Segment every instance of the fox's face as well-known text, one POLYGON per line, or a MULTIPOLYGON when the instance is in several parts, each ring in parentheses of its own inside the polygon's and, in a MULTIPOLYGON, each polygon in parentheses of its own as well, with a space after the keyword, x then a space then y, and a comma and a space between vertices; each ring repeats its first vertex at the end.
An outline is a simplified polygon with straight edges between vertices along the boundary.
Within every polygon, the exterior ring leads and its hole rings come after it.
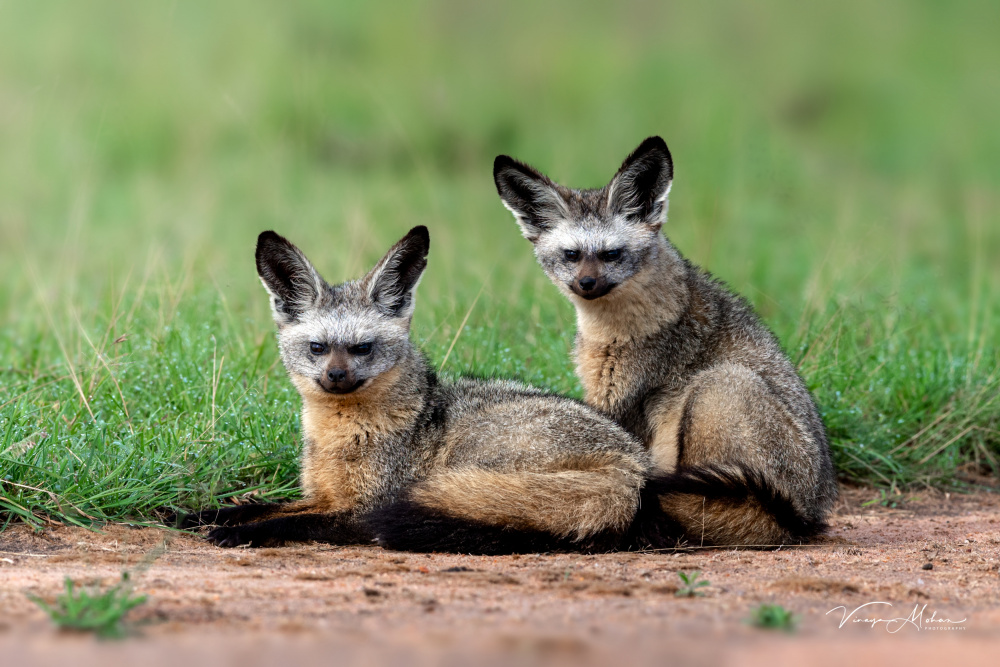
POLYGON ((296 387, 304 394, 342 395, 362 391, 413 351, 409 331, 414 305, 414 292, 425 268, 430 236, 425 226, 413 229, 389 251, 367 275, 360 279, 333 286, 328 284, 299 249, 278 234, 268 231, 259 235, 256 252, 258 273, 271 298, 272 314, 277 325, 281 358, 296 387))
POLYGON ((525 237, 533 243, 538 261, 553 282, 569 296, 591 301, 614 293, 614 289, 638 273, 647 263, 650 253, 657 252, 660 229, 665 219, 673 173, 671 156, 665 143, 660 137, 651 137, 643 142, 626 160, 608 185, 600 189, 574 190, 555 183, 536 170, 507 156, 497 156, 494 166, 494 177, 499 194, 504 204, 514 215, 525 237))

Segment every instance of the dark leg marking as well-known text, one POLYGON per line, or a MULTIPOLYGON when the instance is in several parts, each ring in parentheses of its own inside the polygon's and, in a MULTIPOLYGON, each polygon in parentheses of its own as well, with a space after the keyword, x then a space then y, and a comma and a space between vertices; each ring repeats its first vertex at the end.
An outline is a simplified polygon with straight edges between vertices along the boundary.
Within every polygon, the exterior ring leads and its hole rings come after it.
POLYGON ((375 510, 365 517, 364 521, 380 546, 394 550, 420 552, 444 552, 489 555, 550 552, 554 551, 593 552, 609 551, 616 547, 620 536, 604 534, 576 542, 542 531, 528 530, 486 524, 450 516, 423 506, 410 500, 402 500, 375 510))
POLYGON ((220 547, 233 547, 243 545, 250 545, 255 547, 274 546, 290 542, 302 542, 315 541, 336 544, 363 544, 372 542, 372 536, 363 526, 359 525, 353 513, 341 512, 326 514, 297 514, 278 517, 257 522, 220 526, 208 532, 207 539, 220 547))
POLYGON ((258 520, 272 513, 279 511, 282 506, 282 503, 252 503, 248 504, 228 506, 217 509, 204 510, 189 514, 179 513, 175 515, 173 523, 176 528, 185 529, 206 525, 231 526, 258 520))

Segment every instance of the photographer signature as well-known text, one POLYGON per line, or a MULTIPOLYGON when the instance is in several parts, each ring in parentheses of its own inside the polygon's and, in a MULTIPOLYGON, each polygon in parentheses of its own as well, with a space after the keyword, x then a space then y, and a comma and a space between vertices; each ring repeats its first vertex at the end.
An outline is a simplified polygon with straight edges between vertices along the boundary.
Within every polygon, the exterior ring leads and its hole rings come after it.
POLYGON ((919 630, 964 630, 963 624, 968 619, 955 620, 937 617, 937 612, 932 610, 929 617, 925 618, 926 604, 916 604, 908 616, 901 616, 889 618, 884 618, 872 614, 877 604, 892 608, 892 603, 881 601, 875 601, 862 604, 849 612, 844 604, 827 611, 827 615, 840 610, 842 615, 838 628, 842 628, 848 623, 859 623, 870 624, 873 630, 880 624, 884 624, 888 633, 896 633, 909 625, 919 630))

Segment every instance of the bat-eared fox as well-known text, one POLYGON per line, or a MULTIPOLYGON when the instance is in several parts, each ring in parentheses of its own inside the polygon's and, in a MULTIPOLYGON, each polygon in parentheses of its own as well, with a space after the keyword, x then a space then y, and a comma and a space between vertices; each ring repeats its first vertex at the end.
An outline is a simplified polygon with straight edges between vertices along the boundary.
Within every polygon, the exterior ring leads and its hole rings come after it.
POLYGON ((505 155, 494 162, 494 180, 503 203, 513 214, 546 274, 575 306, 577 313, 576 365, 588 403, 623 426, 647 445, 655 470, 644 491, 659 493, 660 506, 673 521, 654 526, 689 543, 725 545, 774 545, 804 540, 822 531, 837 492, 825 429, 809 392, 780 345, 746 301, 684 258, 660 231, 666 217, 674 167, 667 145, 660 137, 650 137, 628 156, 608 185, 598 189, 573 190, 556 183, 534 169, 505 155))
POLYGON ((301 484, 304 500, 280 504, 248 504, 182 516, 180 526, 215 524, 208 538, 219 546, 259 546, 311 540, 339 543, 372 543, 403 550, 485 553, 561 550, 607 550, 641 543, 636 531, 657 534, 655 516, 636 518, 650 462, 642 443, 620 426, 584 404, 508 380, 461 379, 453 383, 442 383, 409 338, 415 291, 426 266, 430 240, 426 227, 413 228, 361 279, 330 286, 298 248, 273 231, 260 234, 256 250, 257 271, 270 297, 282 362, 302 399, 302 435, 301 484))

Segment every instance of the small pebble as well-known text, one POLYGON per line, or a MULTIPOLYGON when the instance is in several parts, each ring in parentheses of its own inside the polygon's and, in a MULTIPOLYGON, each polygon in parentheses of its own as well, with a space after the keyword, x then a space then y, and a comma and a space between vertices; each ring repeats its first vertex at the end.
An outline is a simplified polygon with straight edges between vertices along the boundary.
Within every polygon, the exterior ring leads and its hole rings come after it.
POLYGON ((934 566, 932 565, 934 564, 929 562, 922 565, 922 569, 925 570, 932 570, 934 566))

